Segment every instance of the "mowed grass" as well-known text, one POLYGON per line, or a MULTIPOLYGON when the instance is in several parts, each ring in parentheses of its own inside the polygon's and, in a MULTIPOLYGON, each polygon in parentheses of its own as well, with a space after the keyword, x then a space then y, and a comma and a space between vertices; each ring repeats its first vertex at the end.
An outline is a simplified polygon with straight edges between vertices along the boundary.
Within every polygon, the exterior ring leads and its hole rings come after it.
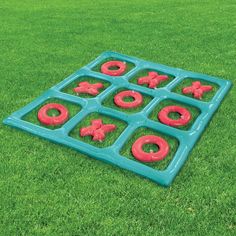
MULTIPOLYGON (((235 106, 236 93, 234 87, 224 101, 189 157, 185 165, 169 189, 165 188, 132 173, 92 159, 68 148, 55 144, 1 124, 0 161, 0 235, 236 235, 235 204, 235 171, 236 141, 235 122, 236 117, 235 106)), ((236 4, 234 0, 218 1, 153 1, 120 1, 116 3, 107 0, 94 2, 84 1, 4 1, 0 2, 1 82, 0 90, 1 94, 0 113, 1 121, 13 112, 27 104, 43 92, 95 58, 103 51, 111 50, 176 67, 220 77, 230 80, 234 83, 236 71, 235 63, 236 53, 235 44, 236 4)))

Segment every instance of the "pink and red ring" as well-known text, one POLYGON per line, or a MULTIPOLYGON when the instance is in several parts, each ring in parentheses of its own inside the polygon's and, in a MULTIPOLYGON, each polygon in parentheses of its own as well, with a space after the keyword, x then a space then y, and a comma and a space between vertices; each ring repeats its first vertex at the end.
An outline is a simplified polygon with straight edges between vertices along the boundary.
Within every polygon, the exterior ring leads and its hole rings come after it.
POLYGON ((132 153, 135 158, 140 161, 145 162, 151 162, 160 161, 164 159, 168 154, 170 149, 169 144, 162 138, 158 136, 152 135, 145 135, 147 136, 143 136, 137 139, 132 146, 132 153), (156 152, 150 152, 150 153, 143 151, 143 145, 145 145, 146 144, 156 144, 159 148, 160 149, 156 152))
POLYGON ((180 126, 184 126, 184 125, 188 124, 191 119, 191 114, 186 108, 178 106, 165 106, 158 114, 158 118, 160 121, 161 122, 167 125, 176 127, 180 126), (180 114, 180 118, 178 119, 171 119, 168 114, 172 112, 176 112, 180 114))
POLYGON ((101 66, 101 72, 108 75, 113 76, 118 76, 122 75, 125 71, 127 67, 125 63, 120 61, 115 61, 116 60, 112 61, 109 61, 105 63, 101 66), (118 67, 118 69, 111 70, 110 68, 112 67, 118 67))
POLYGON ((126 91, 119 92, 119 93, 115 95, 114 99, 114 103, 118 106, 125 109, 134 108, 139 106, 142 105, 143 101, 143 96, 138 92, 130 90, 124 90, 126 91), (125 102, 124 99, 126 97, 131 97, 135 100, 130 102, 125 102))
POLYGON ((69 116, 69 113, 66 107, 60 104, 56 103, 50 103, 45 105, 38 111, 38 118, 41 123, 45 125, 60 125, 66 122, 69 116), (60 114, 57 116, 50 116, 47 114, 49 110, 50 110, 53 109, 57 110, 60 114))

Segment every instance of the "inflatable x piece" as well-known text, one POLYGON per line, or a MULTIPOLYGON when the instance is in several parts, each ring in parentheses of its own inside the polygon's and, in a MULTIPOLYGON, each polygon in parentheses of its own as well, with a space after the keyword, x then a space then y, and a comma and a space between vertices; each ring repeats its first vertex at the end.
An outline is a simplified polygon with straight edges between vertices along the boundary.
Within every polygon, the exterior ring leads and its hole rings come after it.
POLYGON ((151 88, 155 88, 163 81, 167 80, 168 78, 168 76, 166 75, 160 75, 156 72, 150 72, 149 71, 148 76, 142 77, 138 79, 138 84, 140 85, 144 84, 148 84, 148 87, 151 88))
POLYGON ((77 94, 82 93, 84 93, 89 94, 94 96, 100 93, 99 92, 98 90, 104 87, 102 83, 100 83, 90 84, 90 83, 86 81, 84 82, 80 82, 77 87, 73 89, 77 94))
POLYGON ((182 89, 183 94, 193 94, 194 98, 198 99, 202 99, 202 97, 205 91, 206 92, 210 91, 212 90, 212 86, 208 85, 202 85, 200 81, 194 81, 196 82, 192 82, 192 86, 186 87, 182 89))
POLYGON ((105 139, 106 133, 114 131, 116 129, 116 125, 112 124, 104 124, 102 123, 102 119, 98 119, 96 120, 92 120, 90 126, 86 127, 80 129, 80 134, 82 137, 87 136, 93 136, 93 140, 96 141, 101 141, 105 139))

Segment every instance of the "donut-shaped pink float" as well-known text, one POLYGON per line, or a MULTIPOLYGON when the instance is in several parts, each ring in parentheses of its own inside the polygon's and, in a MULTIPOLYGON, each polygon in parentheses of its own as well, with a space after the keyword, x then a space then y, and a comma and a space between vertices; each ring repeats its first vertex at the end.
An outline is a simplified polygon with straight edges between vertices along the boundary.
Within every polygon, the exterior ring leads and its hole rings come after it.
POLYGON ((125 109, 134 108, 140 106, 143 102, 143 95, 142 97, 141 93, 129 90, 124 90, 126 91, 119 92, 119 93, 115 95, 114 99, 114 103, 118 106, 125 109), (125 102, 124 99, 126 97, 132 97, 134 100, 130 102, 125 102))
POLYGON ((185 108, 178 106, 166 106, 160 111, 158 115, 158 119, 164 124, 171 126, 177 127, 179 126, 183 126, 187 124, 188 124, 191 119, 191 113, 185 108), (172 112, 176 112, 180 114, 180 118, 178 119, 171 119, 168 114, 172 112))
POLYGON ((107 75, 114 76, 118 76, 122 75, 125 71, 127 66, 126 65, 124 62, 118 61, 109 61, 105 63, 101 66, 101 72, 107 75), (109 69, 112 67, 116 67, 119 69, 109 69))
POLYGON ((137 139, 132 146, 132 153, 135 158, 140 161, 145 162, 153 162, 163 160, 168 154, 170 149, 168 143, 162 138, 158 136, 152 135, 145 135, 147 136, 143 136, 137 139), (146 144, 156 144, 159 148, 160 149, 156 152, 150 152, 150 153, 143 151, 143 145, 145 145, 146 144))
POLYGON ((38 112, 38 119, 42 124, 47 125, 60 125, 64 123, 68 119, 69 115, 68 111, 66 107, 60 104, 56 103, 51 103, 44 105, 38 112), (53 109, 57 110, 60 114, 57 116, 50 116, 47 114, 49 110, 50 110, 53 109))

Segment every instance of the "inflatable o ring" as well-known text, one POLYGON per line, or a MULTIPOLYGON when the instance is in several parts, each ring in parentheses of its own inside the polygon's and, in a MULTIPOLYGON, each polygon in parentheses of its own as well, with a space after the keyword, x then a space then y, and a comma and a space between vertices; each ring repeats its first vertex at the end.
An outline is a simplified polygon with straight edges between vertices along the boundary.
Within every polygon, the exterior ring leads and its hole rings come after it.
POLYGON ((158 117, 161 122, 167 125, 176 127, 178 126, 182 126, 188 124, 191 119, 191 113, 185 108, 178 106, 166 106, 159 112, 158 117), (180 114, 180 118, 178 119, 172 119, 167 115, 172 112, 176 112, 180 114))
POLYGON ((139 106, 143 103, 143 99, 142 95, 138 92, 133 91, 129 90, 125 90, 127 91, 123 91, 115 95, 114 99, 114 103, 118 106, 122 108, 128 109, 130 108, 134 108, 139 106), (131 102, 125 102, 123 99, 126 97, 131 97, 135 100, 131 102))
POLYGON ((41 123, 45 125, 59 125, 65 123, 65 122, 68 118, 69 114, 68 115, 68 111, 66 107, 60 104, 54 103, 50 103, 45 105, 38 111, 38 118, 41 123), (56 109, 60 114, 57 116, 49 116, 47 113, 47 112, 52 109, 56 109))
POLYGON ((132 153, 135 158, 140 161, 145 162, 153 162, 162 160, 166 157, 169 152, 169 146, 167 142, 162 138, 158 136, 152 135, 148 135, 138 138, 132 146, 132 153), (150 153, 143 151, 142 147, 143 147, 144 144, 156 144, 159 148, 160 149, 156 152, 150 152, 150 153))
POLYGON ((118 76, 122 75, 125 71, 127 66, 126 65, 124 62, 118 61, 109 61, 105 63, 101 66, 101 72, 108 75, 113 76, 118 76), (118 69, 113 70, 109 69, 112 67, 118 67, 118 69))

